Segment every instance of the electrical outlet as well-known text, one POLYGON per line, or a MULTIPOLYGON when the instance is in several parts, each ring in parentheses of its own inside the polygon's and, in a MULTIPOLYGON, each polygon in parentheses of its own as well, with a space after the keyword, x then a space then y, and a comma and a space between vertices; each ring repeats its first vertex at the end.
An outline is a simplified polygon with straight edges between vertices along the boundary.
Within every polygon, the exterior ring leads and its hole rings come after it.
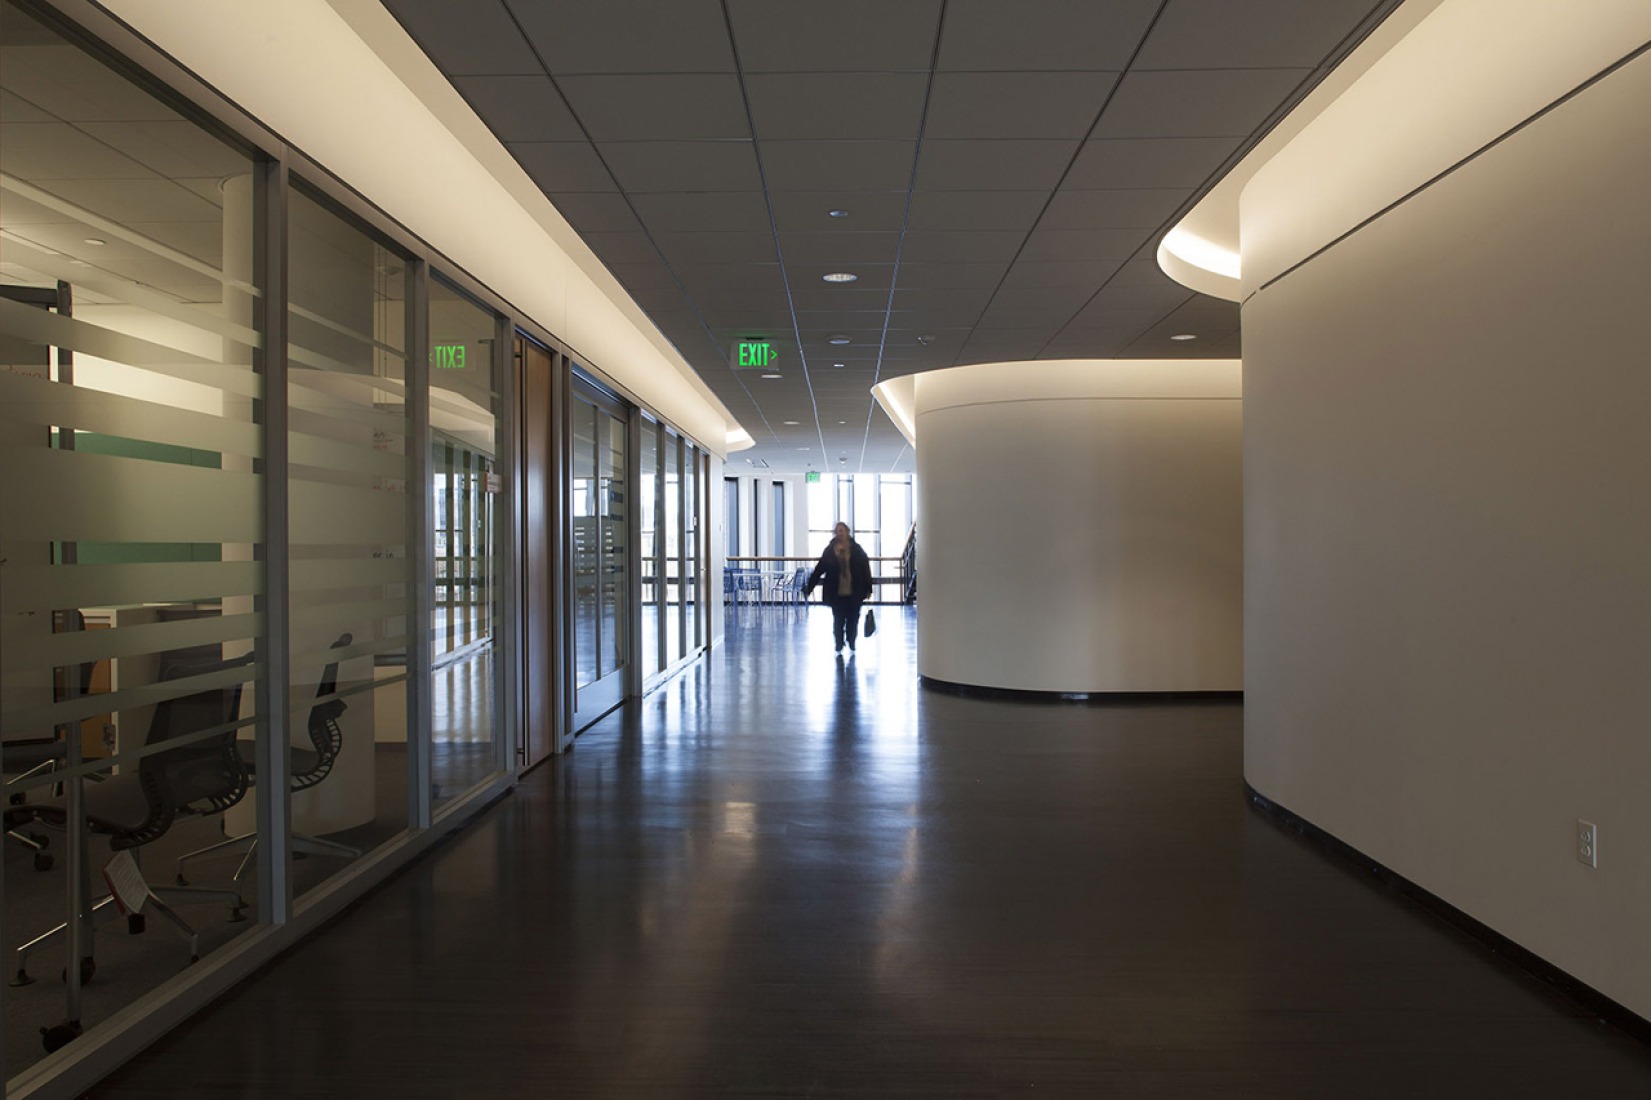
POLYGON ((1578 819, 1576 823, 1576 855, 1578 860, 1588 866, 1598 868, 1597 828, 1594 823, 1578 819))

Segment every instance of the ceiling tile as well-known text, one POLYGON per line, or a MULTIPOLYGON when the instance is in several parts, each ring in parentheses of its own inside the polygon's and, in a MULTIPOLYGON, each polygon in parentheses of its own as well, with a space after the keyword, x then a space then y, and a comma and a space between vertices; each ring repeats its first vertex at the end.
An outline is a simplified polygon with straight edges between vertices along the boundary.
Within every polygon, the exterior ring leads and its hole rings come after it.
POLYGON ((1134 63, 1138 69, 1315 68, 1373 12, 1373 0, 1244 0, 1242 4, 1227 0, 1170 0, 1134 63))
POLYGON ((493 132, 502 142, 583 141, 585 136, 549 77, 541 73, 536 75, 458 76, 453 78, 454 85, 493 132))
POLYGON ((576 115, 596 142, 732 139, 749 139, 750 130, 737 77, 731 74, 644 74, 640 75, 585 75, 560 77, 558 83, 576 115))
POLYGON ((1092 290, 1101 285, 1121 267, 1117 261, 1094 260, 1066 261, 1032 261, 1022 258, 1008 272, 1002 283, 1004 289, 1058 288, 1069 286, 1084 286, 1092 290))
POLYGON ((903 181, 897 189, 865 192, 839 191, 793 191, 776 193, 772 196, 775 219, 781 233, 812 230, 883 231, 899 231, 904 224, 907 197, 903 181), (847 217, 831 218, 830 210, 847 210, 847 217))
POLYGON ((1149 286, 1109 286, 1103 289, 1095 297, 1092 309, 1097 313, 1120 310, 1132 311, 1137 310, 1147 311, 1156 310, 1166 313, 1179 307, 1192 297, 1192 292, 1166 278, 1163 285, 1149 286))
POLYGON ((949 0, 938 68, 946 71, 969 70, 1124 70, 1160 6, 1160 0, 1017 0, 949 0))
POLYGON ((906 234, 902 251, 902 260, 915 263, 986 262, 1012 260, 1026 240, 1026 233, 1013 232, 911 231, 906 234))
POLYGON ((770 227, 768 211, 761 192, 662 192, 635 194, 630 200, 649 229, 654 232, 692 232, 767 231, 770 227))
POLYGON ((1039 224, 1040 228, 1057 229, 1156 228, 1164 224, 1194 193, 1190 188, 1107 190, 1079 190, 1063 188, 1054 195, 1039 224))
POLYGON ((639 232, 588 232, 580 234, 582 238, 605 264, 625 264, 646 263, 658 257, 658 251, 646 234, 639 232))
POLYGON ((939 289, 994 288, 1000 283, 1008 267, 1007 263, 903 263, 899 273, 899 288, 932 290, 939 289))
POLYGON ((1113 72, 1001 72, 997 73, 937 73, 924 129, 926 139, 1080 139, 1085 137, 1118 77, 1113 72))
POLYGON ((781 234, 781 245, 787 264, 815 264, 827 266, 833 270, 861 274, 859 267, 864 264, 892 265, 900 239, 896 232, 810 232, 781 234))
POLYGON ((1221 137, 1094 140, 1085 143, 1063 185, 1063 189, 1201 188, 1239 147, 1240 138, 1221 137))
POLYGON ((1086 304, 1095 293, 1096 285, 1079 283, 1065 286, 1033 287, 1000 287, 992 301, 992 311, 1047 311, 1061 314, 1061 323, 1086 304))
MULTIPOLYGON (((547 3, 542 0, 507 0, 528 36, 556 73, 734 72, 735 64, 719 0, 563 0, 547 3)), ((445 0, 421 0, 425 3, 467 13, 471 5, 445 0)))
POLYGON ((735 191, 760 191, 761 183, 751 142, 742 141, 663 141, 657 142, 604 143, 597 146, 624 190, 632 192, 735 191))
POLYGON ((1072 318, 1074 311, 1070 309, 1042 307, 1012 307, 996 301, 979 318, 979 325, 1000 328, 1038 328, 1049 334, 1056 332, 1072 318))
POLYGON ((608 264, 609 269, 620 282, 628 288, 655 290, 677 290, 677 282, 665 264, 657 256, 648 261, 631 263, 623 262, 608 264))
POLYGON ((1108 282, 1108 286, 1144 286, 1157 287, 1170 286, 1177 287, 1181 285, 1168 277, 1159 266, 1155 257, 1149 256, 1131 260, 1120 267, 1117 272, 1108 282))
POLYGON ((861 312, 885 309, 888 299, 888 289, 886 277, 879 284, 856 289, 847 289, 816 282, 794 273, 791 294, 791 308, 812 315, 819 315, 837 311, 861 312))
POLYGON ((1128 72, 1093 133, 1096 138, 1168 138, 1247 137, 1293 93, 1311 71, 1304 69, 1228 69, 1186 71, 1128 72))
POLYGON ((925 140, 922 144, 917 180, 917 190, 1052 190, 1060 180, 1078 146, 1077 141, 993 141, 925 140))
POLYGON ((617 192, 568 192, 549 195, 552 203, 578 232, 642 232, 642 227, 624 196, 617 192))
POLYGON ((811 0, 727 0, 741 65, 746 72, 835 72, 928 71, 939 26, 941 0, 835 0, 827 5, 811 0))
POLYGON ((387 8, 447 76, 479 74, 491 75, 542 74, 544 69, 500 0, 473 0, 462 5, 446 0, 384 0, 387 8))
POLYGON ((1139 249, 1148 236, 1147 231, 1135 229, 1065 230, 1039 229, 1031 234, 1021 255, 1026 261, 1124 261, 1139 249))
POLYGON ((615 183, 592 146, 584 142, 543 142, 539 143, 511 143, 507 147, 531 178, 547 193, 563 192, 614 191, 615 183))
POLYGON ((686 263, 675 266, 677 275, 692 294, 704 290, 746 290, 783 289, 782 273, 777 262, 764 263, 686 263))
POLYGON ((761 152, 770 189, 774 191, 809 191, 832 190, 855 191, 904 191, 911 178, 914 143, 901 141, 850 141, 806 142, 762 141, 761 152))
POLYGON ((1048 197, 1045 191, 925 191, 915 193, 912 198, 909 228, 915 231, 1012 231, 1024 233, 1032 229, 1048 197))
POLYGON ((772 235, 765 231, 731 232, 670 233, 655 235, 654 240, 673 265, 708 264, 771 264, 777 262, 772 235))
POLYGON ((758 140, 916 140, 922 120, 927 78, 925 73, 803 73, 750 74, 744 83, 758 140))

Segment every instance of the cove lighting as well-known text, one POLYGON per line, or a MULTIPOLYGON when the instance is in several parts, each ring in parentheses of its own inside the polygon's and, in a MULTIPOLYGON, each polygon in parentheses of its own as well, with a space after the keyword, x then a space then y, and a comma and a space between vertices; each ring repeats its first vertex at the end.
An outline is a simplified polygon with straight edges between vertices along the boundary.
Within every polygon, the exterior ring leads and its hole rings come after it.
POLYGON ((850 283, 858 280, 858 275, 848 272, 833 272, 822 275, 822 280, 831 283, 850 283))
POLYGON ((1239 254, 1196 235, 1187 230, 1177 227, 1164 237, 1162 244, 1163 248, 1188 264, 1233 279, 1240 278, 1241 260, 1239 254))

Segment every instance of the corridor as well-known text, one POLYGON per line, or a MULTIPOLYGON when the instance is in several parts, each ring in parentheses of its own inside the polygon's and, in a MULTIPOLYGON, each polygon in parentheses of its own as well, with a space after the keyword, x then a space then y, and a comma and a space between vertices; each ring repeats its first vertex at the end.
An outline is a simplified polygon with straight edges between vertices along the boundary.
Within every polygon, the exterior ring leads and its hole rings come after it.
POLYGON ((1651 1094, 1651 1052, 1248 808, 1241 776, 1241 705, 1230 703, 1045 705, 954 697, 918 687, 913 612, 879 607, 882 629, 845 660, 833 657, 824 609, 730 608, 726 642, 663 688, 603 720, 463 831, 90 1093, 95 1097, 672 1097, 679 1096, 1186 1097, 1613 1097, 1651 1094))

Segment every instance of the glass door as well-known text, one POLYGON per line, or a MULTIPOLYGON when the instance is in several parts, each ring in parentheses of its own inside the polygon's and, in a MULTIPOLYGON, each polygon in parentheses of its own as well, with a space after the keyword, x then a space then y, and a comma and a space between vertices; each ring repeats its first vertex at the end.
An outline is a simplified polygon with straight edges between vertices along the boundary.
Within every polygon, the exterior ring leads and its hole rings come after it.
POLYGON ((630 521, 626 463, 628 428, 625 410, 584 383, 576 383, 572 408, 571 519, 574 602, 575 729, 581 728, 622 701, 624 693, 624 673, 629 663, 630 642, 627 627, 630 620, 631 579, 628 561, 630 521))

